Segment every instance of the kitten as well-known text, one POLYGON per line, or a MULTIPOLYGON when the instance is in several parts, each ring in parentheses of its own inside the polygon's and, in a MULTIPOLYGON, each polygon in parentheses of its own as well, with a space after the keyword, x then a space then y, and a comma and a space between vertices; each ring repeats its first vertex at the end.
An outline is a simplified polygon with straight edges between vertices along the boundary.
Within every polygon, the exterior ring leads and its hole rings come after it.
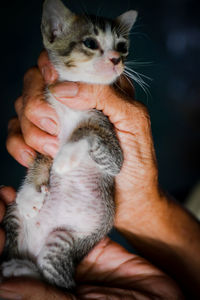
MULTIPOLYGON (((18 276, 28 276, 42 279, 54 285, 69 289, 75 286, 74 277, 75 267, 86 254, 109 232, 113 225, 114 211, 114 176, 119 173, 123 162, 123 155, 113 127, 106 116, 101 112, 93 109, 86 111, 75 111, 57 101, 46 87, 46 99, 56 111, 59 117, 61 128, 59 135, 59 151, 53 160, 49 157, 39 154, 28 172, 24 182, 17 195, 15 203, 9 206, 4 220, 4 224, 7 235, 5 251, 5 261, 2 265, 2 271, 3 277, 18 276)), ((94 16, 78 16, 74 14, 59 0, 46 0, 44 4, 42 22, 42 32, 44 44, 50 59, 59 75, 59 81, 78 81, 96 84, 112 84, 124 70, 124 61, 128 53, 128 33, 137 18, 137 11, 128 11, 114 20, 107 19, 94 16)))

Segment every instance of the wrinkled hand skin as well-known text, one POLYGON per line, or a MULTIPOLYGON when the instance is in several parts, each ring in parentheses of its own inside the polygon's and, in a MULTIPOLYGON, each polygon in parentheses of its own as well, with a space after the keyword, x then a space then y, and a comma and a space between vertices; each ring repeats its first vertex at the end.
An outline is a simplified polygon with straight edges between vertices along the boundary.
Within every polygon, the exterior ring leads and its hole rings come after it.
MULTIPOLYGON (((178 282, 182 289, 194 300, 200 293, 200 261, 199 257, 200 249, 200 225, 194 218, 172 199, 161 191, 158 182, 158 173, 149 117, 146 107, 142 104, 134 100, 134 89, 124 77, 118 80, 119 90, 115 89, 111 86, 107 86, 68 82, 57 83, 57 75, 48 58, 47 53, 43 50, 38 61, 38 68, 32 68, 24 75, 24 87, 22 96, 17 99, 15 106, 18 116, 10 121, 7 143, 8 152, 21 164, 28 167, 35 156, 36 151, 54 157, 58 149, 59 120, 53 108, 45 102, 43 94, 44 87, 47 83, 56 100, 73 109, 84 110, 95 108, 102 111, 110 120, 113 124, 124 155, 124 162, 120 174, 116 176, 115 200, 116 204, 115 226, 136 249, 146 258, 164 271, 178 282)), ((112 247, 119 247, 114 243, 112 247)), ((119 292, 115 291, 115 295, 119 292)))
MULTIPOLYGON (((13 278, 5 282, 0 285, 0 297, 7 299, 44 300, 84 299, 112 299, 116 300, 127 299, 170 299, 183 299, 181 293, 174 282, 162 272, 142 258, 127 252, 124 248, 107 238, 106 238, 98 244, 80 264, 77 269, 76 279, 77 283, 77 288, 73 294, 65 293, 42 282, 25 278, 13 278)), ((2 220, 5 210, 5 205, 14 201, 15 195, 15 191, 9 187, 4 187, 0 189, 0 220, 2 220)), ((0 248, 2 252, 5 239, 3 231, 0 231, 0 248)))

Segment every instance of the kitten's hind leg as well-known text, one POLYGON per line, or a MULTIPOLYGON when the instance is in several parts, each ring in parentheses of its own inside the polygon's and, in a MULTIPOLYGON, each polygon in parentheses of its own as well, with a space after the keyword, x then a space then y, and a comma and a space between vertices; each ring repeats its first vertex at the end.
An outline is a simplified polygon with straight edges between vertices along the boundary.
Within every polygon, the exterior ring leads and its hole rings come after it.
POLYGON ((34 263, 28 260, 24 259, 10 259, 12 260, 2 263, 1 268, 1 272, 4 278, 15 277, 21 276, 25 276, 33 278, 40 279, 41 277, 41 275, 38 268, 37 267, 34 263))
POLYGON ((3 220, 2 226, 6 233, 6 239, 5 246, 3 252, 3 260, 8 259, 15 256, 18 256, 18 238, 21 228, 21 222, 16 203, 15 202, 7 206, 6 210, 6 214, 3 220))
POLYGON ((63 229, 57 229, 49 234, 45 245, 41 251, 38 257, 38 266, 47 282, 54 285, 68 289, 71 289, 76 285, 73 278, 75 270, 73 259, 73 238, 67 230, 63 229))

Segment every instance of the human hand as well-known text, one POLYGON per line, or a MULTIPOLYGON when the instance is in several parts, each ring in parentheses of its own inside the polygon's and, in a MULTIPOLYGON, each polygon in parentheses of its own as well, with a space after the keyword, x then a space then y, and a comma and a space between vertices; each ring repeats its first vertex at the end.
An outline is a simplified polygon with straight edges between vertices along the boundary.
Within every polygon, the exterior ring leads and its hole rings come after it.
MULTIPOLYGON (((124 154, 124 162, 122 170, 116 179, 116 227, 125 223, 125 218, 130 219, 129 213, 140 211, 145 209, 146 199, 150 198, 157 199, 153 194, 157 196, 158 192, 157 171, 149 118, 146 108, 141 104, 131 99, 127 94, 118 92, 109 86, 96 85, 68 82, 53 84, 50 88, 57 100, 72 108, 81 110, 95 108, 103 111, 114 125, 118 137, 124 154), (133 211, 132 207, 138 207, 133 211)), ((28 71, 24 79, 24 91, 23 96, 16 101, 16 110, 19 118, 12 120, 9 125, 9 134, 7 142, 7 148, 11 155, 22 164, 27 166, 31 159, 35 154, 34 150, 54 156, 57 150, 57 140, 56 136, 59 131, 59 122, 54 110, 44 100, 43 92, 44 82, 42 78, 42 73, 46 83, 51 84, 55 82, 57 78, 57 74, 49 62, 46 52, 43 52, 39 59, 39 65, 40 71, 35 68, 28 71), (22 158, 24 153, 31 156, 28 160, 22 158), (47 119, 52 121, 50 126, 47 119)), ((123 81, 120 87, 133 96, 133 90, 128 86, 126 81, 123 81)))
MULTIPOLYGON (((27 278, 12 278, 3 282, 0 286, 0 295, 3 299, 46 300, 57 299, 61 300, 108 299, 150 299, 182 299, 181 292, 173 281, 166 275, 142 258, 127 252, 124 248, 107 238, 106 238, 99 243, 79 265, 77 269, 76 276, 77 287, 73 294, 64 292, 43 282, 27 278)), ((5 187, 0 190, 0 217, 2 221, 5 210, 5 205, 14 201, 15 195, 15 191, 9 187, 5 187)), ((0 247, 3 248, 4 240, 4 234, 2 230, 0 232, 0 247)))

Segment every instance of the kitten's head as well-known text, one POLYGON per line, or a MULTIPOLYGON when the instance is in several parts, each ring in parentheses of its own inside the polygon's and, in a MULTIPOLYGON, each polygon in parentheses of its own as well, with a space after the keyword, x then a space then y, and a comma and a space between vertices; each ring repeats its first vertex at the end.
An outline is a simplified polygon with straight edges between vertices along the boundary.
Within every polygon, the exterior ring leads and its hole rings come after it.
POLYGON ((109 84, 115 81, 117 77, 121 75, 124 69, 124 61, 128 53, 129 42, 128 37, 128 33, 135 22, 137 17, 137 12, 133 10, 124 13, 114 20, 107 19, 94 16, 79 16, 74 14, 59 0, 46 0, 44 4, 42 22, 42 32, 44 45, 48 52, 51 60, 59 74, 62 80, 80 81, 85 82, 92 83, 109 84))

